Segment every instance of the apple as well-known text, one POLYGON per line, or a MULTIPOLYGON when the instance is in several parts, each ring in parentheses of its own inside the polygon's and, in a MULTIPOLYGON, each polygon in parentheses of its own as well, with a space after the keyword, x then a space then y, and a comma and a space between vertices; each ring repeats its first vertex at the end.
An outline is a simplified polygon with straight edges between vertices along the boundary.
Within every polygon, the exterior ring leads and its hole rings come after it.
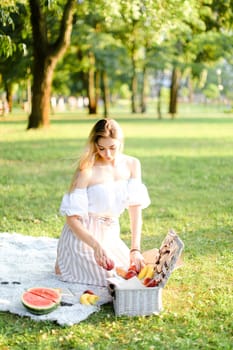
POLYGON ((137 268, 136 270, 136 266, 137 265, 133 264, 129 266, 131 267, 128 268, 128 271, 133 271, 137 273, 138 273, 137 268))
POLYGON ((153 278, 148 277, 144 279, 143 284, 147 287, 154 287, 158 286, 158 285, 160 281, 156 280, 153 278))
POLYGON ((106 270, 108 270, 109 271, 113 269, 115 265, 113 261, 111 260, 107 263, 106 270))
POLYGON ((87 294, 94 295, 95 293, 93 291, 89 290, 85 290, 83 293, 83 294, 87 294))
POLYGON ((127 280, 132 278, 133 277, 137 276, 137 272, 132 270, 128 270, 125 276, 126 281, 127 280))

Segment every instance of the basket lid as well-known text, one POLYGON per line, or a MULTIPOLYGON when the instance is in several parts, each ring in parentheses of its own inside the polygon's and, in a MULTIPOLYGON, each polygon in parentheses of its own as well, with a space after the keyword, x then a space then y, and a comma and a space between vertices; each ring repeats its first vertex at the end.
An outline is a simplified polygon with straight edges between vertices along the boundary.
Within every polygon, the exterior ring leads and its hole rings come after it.
POLYGON ((177 234, 171 228, 163 241, 161 245, 154 258, 155 279, 160 280, 160 287, 164 287, 170 275, 175 268, 178 259, 184 247, 184 244, 177 234))

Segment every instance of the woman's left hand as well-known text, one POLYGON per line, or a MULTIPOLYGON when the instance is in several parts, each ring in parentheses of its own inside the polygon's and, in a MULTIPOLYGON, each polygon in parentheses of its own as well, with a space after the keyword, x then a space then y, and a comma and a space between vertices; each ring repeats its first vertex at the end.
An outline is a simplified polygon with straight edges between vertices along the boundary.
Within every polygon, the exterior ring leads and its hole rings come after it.
POLYGON ((143 255, 138 251, 133 251, 131 252, 130 253, 130 263, 131 265, 135 265, 136 267, 137 272, 140 272, 141 270, 145 265, 145 263, 143 255))

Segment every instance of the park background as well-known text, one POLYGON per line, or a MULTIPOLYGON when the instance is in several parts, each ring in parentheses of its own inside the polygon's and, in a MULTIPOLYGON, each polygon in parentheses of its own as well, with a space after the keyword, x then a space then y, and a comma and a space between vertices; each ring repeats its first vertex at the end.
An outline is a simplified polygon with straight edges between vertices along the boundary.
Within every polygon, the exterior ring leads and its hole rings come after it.
MULTIPOLYGON (((79 156, 91 127, 97 119, 106 116, 118 120, 126 136, 125 151, 141 160, 143 181, 147 185, 152 205, 144 210, 142 249, 149 249, 159 245, 171 226, 179 234, 185 245, 183 256, 184 266, 172 274, 163 292, 164 311, 158 316, 138 317, 115 317, 111 303, 101 307, 101 311, 91 316, 85 321, 71 327, 61 327, 51 322, 36 322, 12 314, 0 312, 0 345, 3 350, 42 349, 130 349, 232 349, 232 343, 232 180, 233 156, 232 75, 232 9, 230 1, 177 1, 160 2, 116 1, 90 1, 76 1, 78 15, 73 22, 72 39, 64 56, 60 58, 54 71, 49 98, 50 109, 43 110, 43 85, 35 84, 39 79, 35 70, 36 50, 29 19, 30 7, 27 1, 3 1, 13 6, 4 8, 1 25, 1 72, 2 114, 0 118, 0 232, 19 232, 26 235, 58 237, 65 220, 59 214, 60 200, 68 187, 79 156), (127 43, 135 43, 137 56, 135 75, 129 49, 127 43), (93 97, 93 105, 68 104, 70 96, 75 102, 93 97), (175 70, 179 78, 173 105, 172 81, 175 70), (10 18, 23 24, 10 32, 10 18), (145 33, 149 39, 149 56, 144 56, 145 50, 145 33), (146 67, 145 91, 142 84, 144 62, 146 67), (52 97, 65 102, 53 106, 52 97), (94 82, 94 96, 87 82, 94 82), (40 94, 38 101, 32 100, 35 92, 40 94), (118 16, 119 3, 125 12, 118 16), (142 12, 141 3, 151 11, 142 12), (123 38, 116 40, 116 22, 119 36, 123 38), (145 18, 152 20, 146 27, 145 18), (76 56, 80 49, 84 56, 76 56)), ((46 15, 48 41, 57 35, 65 4, 73 1, 51 1, 41 9, 41 14, 46 15), (48 26, 55 23, 53 30, 48 26), (50 21, 56 15, 57 21, 50 21)), ((122 237, 128 244, 130 239, 128 217, 126 212, 121 219, 122 237)), ((47 60, 55 40, 47 43, 48 52, 42 51, 47 60)), ((29 3, 41 4, 36 0, 29 3)))

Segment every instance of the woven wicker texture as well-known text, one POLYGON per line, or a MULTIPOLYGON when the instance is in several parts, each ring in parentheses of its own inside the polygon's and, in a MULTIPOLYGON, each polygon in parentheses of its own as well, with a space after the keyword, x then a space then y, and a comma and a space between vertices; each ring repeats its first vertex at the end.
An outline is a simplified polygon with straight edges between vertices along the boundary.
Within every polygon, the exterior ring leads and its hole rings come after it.
POLYGON ((119 288, 115 286, 113 294, 113 300, 114 310, 116 315, 122 315, 135 316, 157 314, 161 312, 162 308, 162 291, 169 277, 174 269, 184 247, 183 243, 177 234, 171 229, 163 241, 159 249, 153 249, 143 254, 147 263, 154 264, 155 275, 155 279, 160 280, 160 283, 158 287, 149 288, 143 286, 137 289, 119 288))

